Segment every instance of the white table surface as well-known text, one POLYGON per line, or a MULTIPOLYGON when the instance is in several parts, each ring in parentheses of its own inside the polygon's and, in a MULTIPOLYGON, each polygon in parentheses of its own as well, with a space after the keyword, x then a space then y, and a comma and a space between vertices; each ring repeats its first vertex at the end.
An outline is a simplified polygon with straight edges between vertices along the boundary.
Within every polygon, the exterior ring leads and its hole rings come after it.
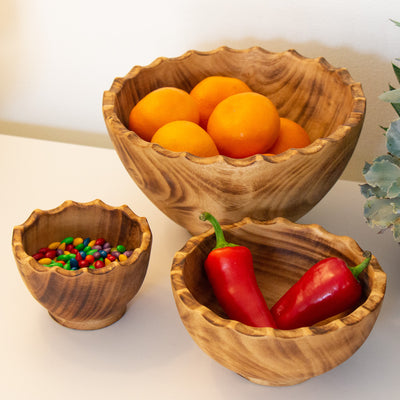
POLYGON ((365 224, 362 212, 363 200, 356 182, 339 181, 318 205, 298 222, 319 224, 332 233, 351 236, 364 248, 372 251, 388 276, 386 296, 379 318, 367 341, 350 359, 327 373, 291 387, 267 387, 251 383, 215 362, 194 343, 181 322, 171 292, 169 273, 174 252, 181 248, 189 237, 187 232, 164 215, 145 197, 128 175, 114 150, 2 135, 0 133, 0 157, 1 211, 0 238, 2 257, 0 287, 1 328, 0 333, 0 397, 5 400, 18 399, 191 399, 275 399, 399 399, 400 357, 400 246, 392 241, 391 233, 379 234, 365 224), (51 209, 68 199, 85 202, 96 198, 115 206, 126 204, 138 215, 147 217, 153 233, 153 244, 148 273, 139 294, 129 303, 127 313, 114 325, 95 331, 79 331, 66 328, 56 323, 42 306, 34 300, 19 275, 11 250, 12 227, 24 222, 35 208, 51 209))

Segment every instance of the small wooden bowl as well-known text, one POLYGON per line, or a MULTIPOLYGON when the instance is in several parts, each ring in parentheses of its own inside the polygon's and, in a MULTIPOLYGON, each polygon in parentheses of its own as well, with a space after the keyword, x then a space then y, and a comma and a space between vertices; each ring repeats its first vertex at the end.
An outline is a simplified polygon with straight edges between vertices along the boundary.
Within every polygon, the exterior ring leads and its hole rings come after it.
MULTIPOLYGON (((330 370, 352 356, 367 338, 378 316, 384 296, 386 285, 386 275, 374 257, 360 278, 363 288, 363 298, 357 309, 313 326, 289 330, 251 327, 227 318, 218 304, 206 276, 203 265, 208 254, 215 245, 213 229, 191 239, 176 253, 171 270, 172 289, 177 308, 184 325, 194 340, 202 350, 222 365, 251 381, 261 385, 280 386, 294 385, 330 370)), ((341 257, 350 267, 363 261, 363 252, 355 241, 349 237, 333 235, 317 225, 299 225, 282 218, 277 218, 268 222, 258 222, 245 217, 241 222, 223 227, 227 241, 249 247, 253 255, 256 278, 270 308, 315 262, 330 256, 341 257)))
POLYGON ((366 101, 360 84, 353 81, 346 68, 333 68, 324 58, 311 59, 303 57, 293 50, 277 53, 269 52, 257 46, 243 51, 222 47, 210 52, 189 51, 178 58, 159 58, 146 67, 135 66, 125 77, 115 79, 110 90, 105 92, 103 98, 103 114, 108 131, 118 155, 131 177, 150 200, 169 217, 194 235, 208 230, 208 226, 197 218, 202 211, 209 211, 223 224, 233 223, 245 217, 267 220, 280 216, 295 221, 309 211, 326 194, 341 175, 355 148, 364 119, 366 101), (223 156, 201 158, 185 152, 173 152, 143 140, 127 128, 129 114, 134 105, 150 91, 163 86, 173 86, 189 91, 201 80, 209 75, 222 75, 236 77, 246 82, 253 90, 269 97, 276 106, 281 116, 296 121, 305 128, 314 143, 302 149, 292 149, 275 156, 256 155, 243 159, 234 159, 223 156))
POLYGON ((125 205, 118 207, 110 207, 98 199, 89 203, 65 202, 57 208, 47 211, 35 210, 23 225, 14 227, 12 239, 13 252, 21 277, 33 296, 49 313, 59 323, 67 327, 84 330, 99 329, 114 323, 124 315, 128 303, 138 292, 146 275, 152 242, 152 234, 146 219, 136 215, 125 205), (134 252, 123 262, 115 261, 100 269, 95 270, 84 268, 77 270, 66 270, 60 267, 48 267, 40 265, 32 256, 40 248, 70 236, 96 239, 102 237, 114 246, 121 244, 134 252))

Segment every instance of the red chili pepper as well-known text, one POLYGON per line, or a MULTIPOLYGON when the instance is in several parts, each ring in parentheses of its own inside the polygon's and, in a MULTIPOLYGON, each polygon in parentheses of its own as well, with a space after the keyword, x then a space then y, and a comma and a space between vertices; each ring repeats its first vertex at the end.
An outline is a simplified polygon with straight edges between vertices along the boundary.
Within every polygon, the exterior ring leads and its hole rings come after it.
POLYGON ((293 329, 301 327, 309 326, 352 308, 355 307, 361 298, 362 292, 362 287, 358 280, 358 276, 369 264, 371 257, 371 253, 365 251, 364 256, 366 257, 362 263, 354 267, 348 267, 344 261, 339 258, 332 257, 322 260, 310 268, 278 301, 271 309, 272 314, 279 329, 293 329))
POLYGON ((209 254, 205 262, 205 269, 209 280, 218 301, 230 319, 236 320, 248 325, 256 327, 277 327, 272 317, 265 300, 258 286, 254 272, 252 255, 249 248, 230 243, 226 241, 221 227, 217 220, 210 214, 206 212, 200 215, 200 219, 209 221, 213 225, 216 237, 216 246, 209 254))

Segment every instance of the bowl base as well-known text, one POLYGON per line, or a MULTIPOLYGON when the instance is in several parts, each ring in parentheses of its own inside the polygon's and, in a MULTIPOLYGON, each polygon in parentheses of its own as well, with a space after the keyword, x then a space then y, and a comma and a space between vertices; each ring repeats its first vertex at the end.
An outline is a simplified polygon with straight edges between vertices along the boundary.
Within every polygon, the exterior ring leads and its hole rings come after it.
POLYGON ((72 329, 83 330, 94 330, 103 328, 108 326, 114 323, 120 319, 124 315, 126 311, 126 305, 125 307, 110 315, 103 319, 99 320, 75 321, 67 320, 53 314, 50 311, 49 314, 55 321, 61 325, 72 329))
POLYGON ((272 381, 246 376, 239 374, 238 375, 247 380, 251 382, 259 385, 268 386, 291 386, 299 384, 304 382, 310 379, 311 378, 298 379, 291 381, 287 381, 280 383, 276 381, 277 382, 270 382, 272 381))

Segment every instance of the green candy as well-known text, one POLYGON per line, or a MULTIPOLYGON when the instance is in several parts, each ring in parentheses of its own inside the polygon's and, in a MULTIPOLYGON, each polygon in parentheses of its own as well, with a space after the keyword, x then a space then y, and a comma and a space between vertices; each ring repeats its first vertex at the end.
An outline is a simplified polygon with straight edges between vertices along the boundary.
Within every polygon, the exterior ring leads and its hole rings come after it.
POLYGON ((63 267, 65 266, 61 263, 53 262, 51 263, 47 266, 52 267, 58 266, 59 267, 63 267))
POLYGON ((127 250, 126 249, 125 246, 121 245, 118 245, 117 248, 116 248, 118 252, 123 253, 127 250))
POLYGON ((81 243, 76 246, 75 247, 78 251, 82 251, 85 247, 84 243, 81 243))
POLYGON ((92 248, 89 246, 86 246, 86 248, 85 246, 83 250, 87 255, 88 253, 92 248))
POLYGON ((57 259, 59 261, 63 261, 67 262, 69 259, 69 255, 63 254, 62 254, 58 256, 57 259))
POLYGON ((68 259, 69 260, 73 258, 76 258, 76 254, 72 253, 71 253, 67 255, 68 259))
POLYGON ((86 252, 87 255, 92 255, 98 251, 97 249, 92 249, 86 252))
POLYGON ((67 237, 61 241, 61 243, 65 243, 66 245, 71 244, 73 243, 74 239, 73 237, 67 237))
POLYGON ((67 261, 65 265, 62 267, 66 270, 71 270, 71 267, 69 261, 67 261))
POLYGON ((95 269, 95 266, 93 264, 88 267, 90 269, 95 269))

